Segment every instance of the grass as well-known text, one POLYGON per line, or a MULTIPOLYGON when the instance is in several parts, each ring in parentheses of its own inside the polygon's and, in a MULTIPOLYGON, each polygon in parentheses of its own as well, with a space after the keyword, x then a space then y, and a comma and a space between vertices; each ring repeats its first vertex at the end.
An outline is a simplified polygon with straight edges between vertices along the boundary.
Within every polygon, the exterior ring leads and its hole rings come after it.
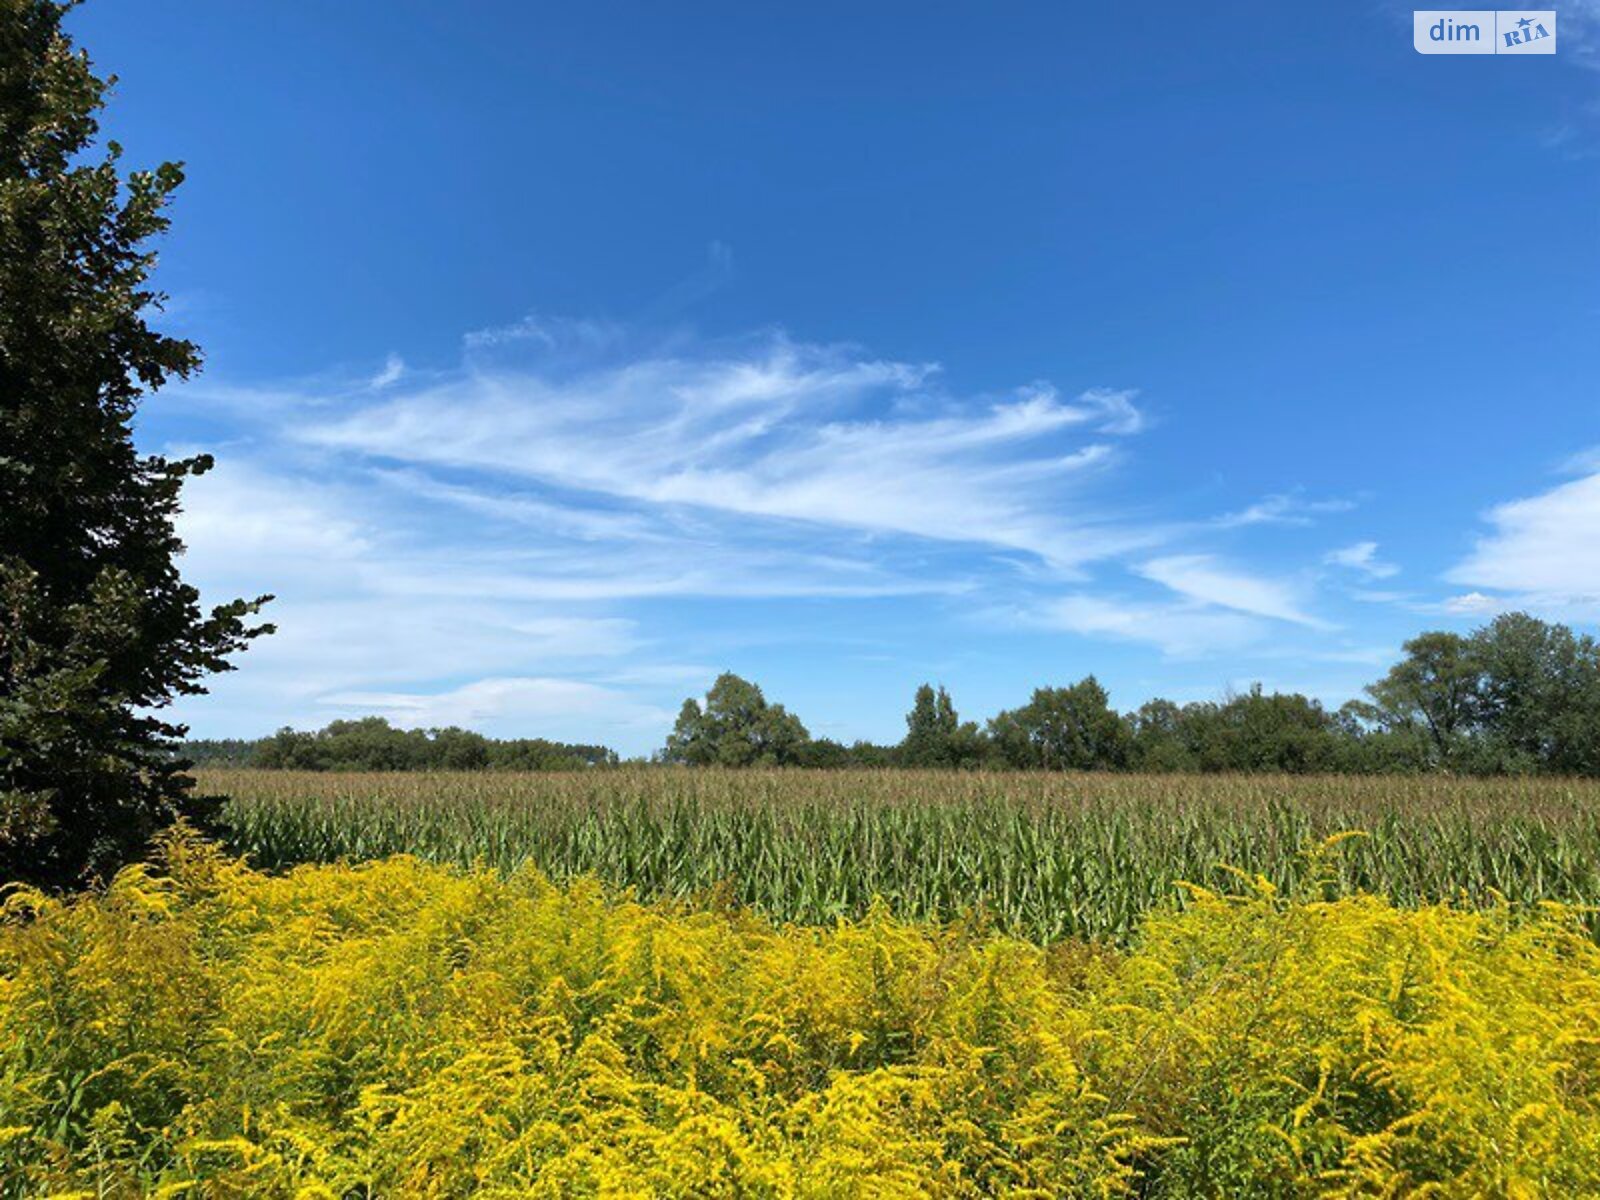
POLYGON ((877 896, 902 919, 945 921, 977 914, 996 930, 1041 941, 1083 936, 1126 941, 1145 913, 1181 899, 1178 881, 1229 887, 1225 863, 1292 893, 1304 880, 1303 848, 1341 831, 1365 831, 1339 854, 1328 893, 1376 892, 1405 907, 1437 902, 1600 905, 1600 782, 1529 779, 1460 780, 1431 777, 1336 777, 959 774, 903 772, 743 772, 625 769, 557 774, 315 774, 239 771, 201 772, 204 789, 229 794, 234 846, 263 868, 406 853, 439 863, 512 869, 529 862, 560 883, 589 874, 650 900, 716 895, 781 920, 817 925, 863 915, 877 896))

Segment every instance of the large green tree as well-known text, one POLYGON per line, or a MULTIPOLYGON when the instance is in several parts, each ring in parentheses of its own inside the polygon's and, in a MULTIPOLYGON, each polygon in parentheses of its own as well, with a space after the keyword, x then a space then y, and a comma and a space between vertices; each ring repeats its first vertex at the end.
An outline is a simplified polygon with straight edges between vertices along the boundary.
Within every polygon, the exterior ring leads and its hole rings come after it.
POLYGON ((184 730, 159 715, 174 698, 203 691, 201 681, 266 627, 250 623, 264 599, 231 602, 203 614, 196 590, 182 582, 175 561, 183 549, 173 526, 183 481, 210 468, 209 456, 175 459, 140 454, 131 427, 140 398, 200 363, 196 346, 156 331, 148 322, 164 298, 149 285, 155 257, 148 243, 169 225, 164 209, 183 175, 175 163, 124 174, 115 142, 97 150, 98 114, 112 80, 99 79, 61 27, 69 4, 43 0, 0 0, 0 782, 0 879, 62 885, 110 871, 144 847, 153 832, 178 816, 204 817, 173 746, 184 730))
POLYGON ((1244 692, 1228 697, 1222 704, 1210 707, 1200 748, 1201 766, 1206 769, 1300 773, 1333 769, 1337 764, 1339 749, 1339 725, 1316 701, 1296 693, 1266 693, 1259 683, 1244 692))
POLYGON ((1372 702, 1356 706, 1358 714, 1386 730, 1397 733, 1416 731, 1426 734, 1436 766, 1454 766, 1472 749, 1468 739, 1481 717, 1481 660, 1473 641, 1450 632, 1429 631, 1404 643, 1404 656, 1383 678, 1366 689, 1372 702))
POLYGON ((987 751, 987 742, 974 722, 962 722, 946 689, 925 683, 917 689, 911 711, 906 715, 907 733, 898 749, 900 766, 946 768, 975 766, 981 763, 987 751))
POLYGON ((1036 689, 1027 705, 999 714, 989 722, 991 737, 1005 765, 1021 769, 1093 770, 1125 767, 1131 747, 1131 735, 1127 721, 1111 708, 1107 692, 1092 675, 1068 687, 1036 689))
POLYGON ((1565 625, 1548 623, 1524 613, 1506 613, 1474 633, 1469 643, 1478 675, 1476 706, 1485 741, 1486 766, 1499 770, 1594 774, 1600 771, 1600 648, 1591 637, 1576 634, 1565 625))
POLYGON ((810 738, 804 724, 780 704, 769 704, 758 685, 726 671, 714 683, 702 704, 692 698, 685 700, 663 756, 667 761, 699 766, 712 765, 730 767, 802 765, 810 738))

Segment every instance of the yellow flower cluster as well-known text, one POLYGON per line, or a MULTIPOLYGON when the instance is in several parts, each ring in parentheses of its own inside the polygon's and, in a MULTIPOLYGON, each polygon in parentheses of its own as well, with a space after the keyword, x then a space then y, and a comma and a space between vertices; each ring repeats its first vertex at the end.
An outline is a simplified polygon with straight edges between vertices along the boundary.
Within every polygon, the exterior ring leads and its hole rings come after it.
POLYGON ((724 905, 646 907, 586 882, 558 889, 533 872, 454 871, 405 858, 262 875, 188 838, 173 840, 157 869, 129 869, 105 893, 64 901, 14 891, 0 926, 0 1196, 436 1197, 1265 1196, 1571 1196, 1600 1194, 1600 952, 1567 915, 1396 908, 1380 898, 1283 900, 1260 880, 1233 898, 1194 889, 1185 910, 1153 914, 1129 951, 1070 941, 1046 948, 983 931, 902 923, 883 910, 831 928, 777 927, 724 905))

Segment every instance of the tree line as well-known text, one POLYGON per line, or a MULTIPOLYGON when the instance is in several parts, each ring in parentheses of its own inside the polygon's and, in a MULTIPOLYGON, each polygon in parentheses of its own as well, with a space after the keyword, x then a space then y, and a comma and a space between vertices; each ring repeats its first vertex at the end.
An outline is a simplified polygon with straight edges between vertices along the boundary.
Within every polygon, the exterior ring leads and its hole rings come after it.
POLYGON ((1434 630, 1405 642, 1402 658, 1360 698, 1331 711, 1311 697, 1253 689, 1215 701, 1185 703, 1155 698, 1131 712, 1116 712, 1104 687, 1091 675, 1071 685, 1038 688, 1026 704, 979 723, 961 720, 948 691, 925 683, 916 692, 903 741, 891 746, 811 737, 798 717, 766 699, 758 686, 731 673, 720 676, 703 700, 686 699, 659 761, 688 765, 1225 772, 1423 772, 1600 775, 1600 650, 1592 638, 1522 613, 1505 614, 1469 635, 1434 630))
MULTIPOLYGON (((1503 615, 1469 635, 1429 631, 1405 643, 1402 658, 1360 697, 1333 711, 1303 694, 1264 691, 1260 686, 1213 701, 1182 703, 1156 697, 1130 712, 1118 712, 1093 674, 1070 685, 1036 688, 1027 703, 979 723, 961 718, 947 689, 924 683, 915 693, 901 742, 888 744, 813 737, 798 716, 766 698, 760 686, 731 672, 720 675, 703 698, 685 700, 665 746, 647 761, 665 765, 744 767, 1090 770, 1181 772, 1384 773, 1442 771, 1463 774, 1600 774, 1600 647, 1567 627, 1519 613, 1503 615)), ((457 727, 408 731, 371 716, 304 733, 287 728, 260 740, 190 741, 182 753, 197 764, 304 770, 557 770, 618 765, 621 756, 602 745, 576 745, 537 738, 495 739, 457 727)))
POLYGON ((427 730, 396 728, 380 716, 357 719, 334 721, 319 731, 298 731, 286 727, 263 739, 191 740, 182 747, 182 755, 196 766, 226 766, 317 771, 512 770, 566 770, 618 764, 619 755, 603 745, 570 744, 539 738, 497 739, 454 726, 427 730))

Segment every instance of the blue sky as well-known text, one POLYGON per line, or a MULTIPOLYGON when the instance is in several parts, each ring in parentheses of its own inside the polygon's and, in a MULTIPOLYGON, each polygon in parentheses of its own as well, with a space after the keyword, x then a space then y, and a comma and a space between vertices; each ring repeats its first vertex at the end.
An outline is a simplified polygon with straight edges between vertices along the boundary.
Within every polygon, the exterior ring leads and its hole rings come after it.
POLYGON ((1600 4, 1560 7, 1555 57, 1419 57, 1408 10, 1385 6, 748 5, 97 2, 73 14, 75 36, 120 83, 106 124, 134 166, 177 157, 190 170, 160 262, 170 328, 204 345, 206 372, 147 404, 139 436, 151 450, 212 449, 220 466, 188 492, 186 571, 211 600, 272 590, 279 632, 181 713, 200 735, 247 735, 354 714, 655 748, 682 699, 728 668, 754 678, 822 735, 895 740, 917 682, 945 682, 965 716, 981 717, 1094 671, 1126 709, 1155 694, 1195 700, 1258 680, 1340 702, 1379 675, 1405 638, 1427 627, 1466 628, 1509 606, 1592 626, 1600 602, 1600 4))

